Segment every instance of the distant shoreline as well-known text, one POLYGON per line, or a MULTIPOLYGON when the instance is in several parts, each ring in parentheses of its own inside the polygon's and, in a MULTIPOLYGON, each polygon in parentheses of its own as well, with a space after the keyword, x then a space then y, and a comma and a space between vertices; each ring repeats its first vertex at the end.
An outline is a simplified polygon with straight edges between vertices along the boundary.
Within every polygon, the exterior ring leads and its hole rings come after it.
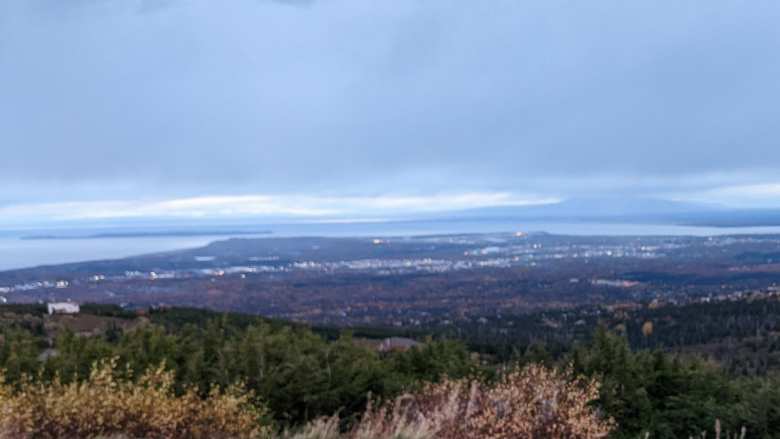
POLYGON ((150 232, 127 232, 105 233, 85 235, 31 235, 19 237, 22 240, 71 240, 94 239, 133 238, 152 238, 177 237, 225 236, 248 235, 271 235, 273 232, 267 230, 255 231, 239 231, 235 230, 229 231, 223 231, 206 230, 202 231, 172 231, 150 232))

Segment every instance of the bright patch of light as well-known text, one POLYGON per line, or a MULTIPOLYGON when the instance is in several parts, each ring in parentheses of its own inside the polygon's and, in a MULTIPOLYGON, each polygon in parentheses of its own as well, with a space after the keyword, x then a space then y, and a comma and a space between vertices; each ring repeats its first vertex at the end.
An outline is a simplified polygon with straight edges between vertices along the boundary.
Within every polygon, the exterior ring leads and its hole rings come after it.
POLYGON ((211 196, 145 201, 99 201, 23 204, 0 207, 0 221, 5 224, 19 223, 29 219, 43 218, 64 221, 141 218, 225 218, 264 217, 342 221, 348 218, 352 220, 366 220, 385 215, 396 215, 452 211, 493 206, 515 206, 554 203, 559 199, 528 196, 522 197, 507 193, 465 193, 424 196, 400 196, 388 195, 373 197, 335 197, 263 195, 211 196))

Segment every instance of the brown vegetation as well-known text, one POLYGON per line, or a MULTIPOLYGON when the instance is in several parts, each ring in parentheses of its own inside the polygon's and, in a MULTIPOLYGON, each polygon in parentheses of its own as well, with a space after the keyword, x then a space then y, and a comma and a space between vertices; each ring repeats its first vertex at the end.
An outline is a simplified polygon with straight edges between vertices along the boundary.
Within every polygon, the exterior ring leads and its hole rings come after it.
POLYGON ((109 361, 95 366, 88 380, 66 384, 57 379, 47 385, 25 381, 15 388, 5 384, 0 385, 0 436, 4 438, 25 438, 29 437, 52 438, 73 437, 77 438, 118 435, 151 438, 217 438, 221 437, 250 438, 266 436, 271 431, 263 423, 264 410, 251 403, 251 395, 238 387, 226 389, 213 389, 205 399, 190 388, 177 396, 173 390, 174 375, 161 367, 147 372, 136 381, 121 379, 114 361, 109 361))
MULTIPOLYGON (((65 437, 252 438, 271 437, 273 433, 264 408, 256 404, 252 395, 238 386, 223 390, 214 389, 204 398, 190 388, 178 393, 174 391, 172 374, 161 367, 146 372, 136 381, 119 378, 128 371, 119 371, 114 360, 95 365, 89 378, 82 382, 65 383, 57 379, 47 385, 26 380, 15 386, 0 384, 0 436, 10 438, 40 437, 45 438, 65 437)), ((598 383, 574 378, 570 372, 562 372, 536 365, 510 372, 493 385, 476 380, 448 380, 435 384, 426 384, 417 393, 404 395, 391 402, 368 408, 360 421, 346 434, 339 432, 339 419, 335 417, 316 420, 299 431, 283 436, 294 439, 339 439, 516 438, 604 438, 614 426, 614 422, 599 415, 590 405, 598 393, 598 383)))
MULTIPOLYGON (((536 365, 510 372, 495 384, 488 384, 474 380, 446 380, 440 383, 427 385, 415 394, 401 396, 391 403, 375 408, 369 408, 357 426, 345 437, 351 439, 386 439, 399 438, 410 439, 443 438, 449 439, 488 438, 593 439, 606 437, 614 426, 614 422, 599 415, 590 404, 598 395, 598 382, 574 378, 570 372, 562 372, 536 365)), ((317 420, 293 438, 298 439, 318 438, 323 439, 339 438, 336 418, 317 420)))

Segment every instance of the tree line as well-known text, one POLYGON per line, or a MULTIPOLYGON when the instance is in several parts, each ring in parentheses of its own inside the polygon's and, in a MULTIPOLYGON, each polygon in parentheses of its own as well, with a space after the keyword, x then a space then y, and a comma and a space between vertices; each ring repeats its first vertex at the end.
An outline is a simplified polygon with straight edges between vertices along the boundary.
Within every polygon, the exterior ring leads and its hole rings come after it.
MULTIPOLYGON (((62 329, 50 340, 48 331, 22 320, 3 324, 0 330, 0 366, 9 385, 30 381, 69 383, 88 379, 95 363, 114 358, 124 378, 132 380, 161 365, 172 373, 174 389, 181 392, 194 388, 205 398, 214 386, 226 388, 238 383, 251 391, 257 405, 267 408, 276 425, 293 426, 338 413, 344 426, 350 425, 364 412, 369 400, 388 401, 401 393, 444 379, 472 378, 488 383, 499 380, 517 365, 542 363, 561 370, 569 368, 577 375, 601 381, 596 406, 617 422, 613 438, 635 438, 649 432, 653 438, 689 437, 711 428, 717 418, 728 432, 746 428, 751 438, 780 437, 780 378, 772 373, 761 376, 738 376, 700 356, 679 354, 650 347, 632 349, 629 336, 604 326, 596 328, 585 341, 575 341, 557 356, 541 344, 531 345, 507 361, 470 351, 463 341, 438 337, 420 337, 421 345, 405 351, 379 352, 368 340, 349 331, 317 333, 309 327, 239 314, 218 314, 200 310, 172 309, 150 312, 147 324, 128 330, 116 325, 97 336, 81 336, 62 329)), ((91 310, 97 314, 131 319, 109 308, 91 310)), ((381 329, 376 335, 390 334, 381 329)))

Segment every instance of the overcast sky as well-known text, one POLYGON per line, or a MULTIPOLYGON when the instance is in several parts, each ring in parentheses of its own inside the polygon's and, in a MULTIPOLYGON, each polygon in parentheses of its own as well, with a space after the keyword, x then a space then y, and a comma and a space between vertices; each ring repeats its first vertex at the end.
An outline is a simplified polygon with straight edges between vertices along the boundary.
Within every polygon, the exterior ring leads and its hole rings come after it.
POLYGON ((87 217, 176 214, 282 214, 312 216, 388 210, 427 210, 554 201, 574 196, 635 195, 713 202, 739 206, 780 206, 780 4, 776 1, 634 1, 266 0, 2 0, 0 12, 0 223, 49 216, 87 217))

